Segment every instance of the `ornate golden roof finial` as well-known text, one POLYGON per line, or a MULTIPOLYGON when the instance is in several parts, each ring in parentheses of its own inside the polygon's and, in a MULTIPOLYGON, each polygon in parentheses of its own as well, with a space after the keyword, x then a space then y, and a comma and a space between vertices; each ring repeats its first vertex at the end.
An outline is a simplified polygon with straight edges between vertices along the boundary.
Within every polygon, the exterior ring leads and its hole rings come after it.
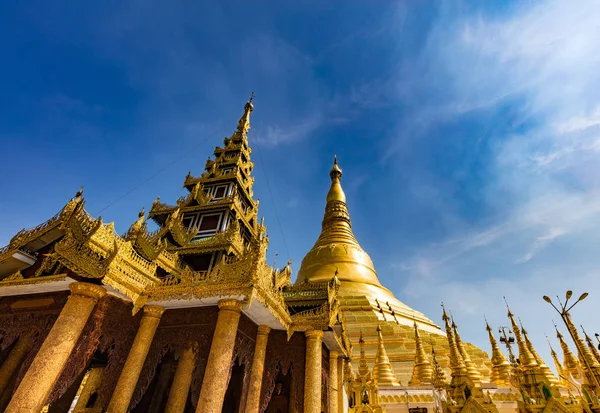
POLYGON ((492 329, 486 319, 486 329, 488 332, 489 340, 491 345, 492 351, 491 353, 492 369, 490 377, 490 381, 500 386, 505 386, 510 384, 510 377, 511 365, 501 351, 493 334, 492 329))
POLYGON ((593 341, 592 340, 587 334, 583 326, 581 324, 580 328, 581 327, 583 333, 589 349, 591 353, 598 362, 600 363, 600 354, 593 341))
POLYGON ((329 173, 332 183, 329 191, 327 195, 327 201, 328 203, 332 201, 346 202, 346 197, 341 185, 340 181, 342 176, 342 171, 338 164, 336 155, 334 155, 334 163, 332 168, 329 173))
POLYGON ((461 338, 459 334, 457 325, 454 321, 453 317, 451 317, 453 331, 457 349, 466 367, 468 375, 474 383, 481 382, 482 376, 475 365, 475 363, 471 360, 469 355, 464 346, 461 338))
POLYGON ((563 336, 555 325, 557 335, 561 348, 563 352, 563 362, 564 370, 569 374, 576 378, 580 377, 580 368, 579 363, 577 359, 571 351, 567 344, 564 340, 563 336))
POLYGON ((75 201, 81 201, 83 197, 83 190, 84 186, 81 186, 80 188, 75 195, 75 201))
POLYGON ((433 383, 433 375, 434 371, 430 362, 426 355, 421 339, 416 321, 414 321, 415 342, 416 346, 415 351, 415 359, 413 369, 412 376, 409 382, 409 386, 420 386, 426 384, 433 383))
POLYGON ((443 314, 442 318, 444 322, 445 326, 446 333, 449 346, 449 366, 451 370, 453 377, 457 377, 463 375, 467 375, 467 369, 459 352, 456 346, 452 329, 449 321, 450 319, 447 314, 444 305, 442 301, 443 314))
POLYGON ((551 344, 547 335, 545 335, 550 349, 551 356, 553 359, 557 372, 559 379, 563 386, 569 387, 569 383, 566 379, 564 369, 561 363, 558 358, 557 354, 554 350, 551 344))
POLYGON ((507 314, 518 345, 519 353, 519 361, 521 366, 529 368, 537 366, 537 363, 533 355, 528 348, 526 343, 522 336, 521 331, 514 318, 514 316, 509 307, 505 297, 503 297, 507 306, 508 314, 507 314))
POLYGON ((244 113, 240 119, 238 123, 237 131, 234 136, 237 135, 240 137, 245 137, 250 128, 250 114, 253 110, 254 106, 253 103, 253 99, 255 96, 254 92, 252 92, 250 98, 246 103, 244 107, 244 113))
POLYGON ((543 374, 546 379, 551 383, 556 385, 559 384, 559 381, 542 359, 537 352, 534 347, 528 336, 527 332, 523 326, 521 319, 519 317, 519 323, 520 321, 522 333, 527 347, 535 359, 539 369, 543 374))
POLYGON ((400 383, 394 373, 392 368, 384 346, 380 325, 377 326, 378 342, 378 348, 376 358, 376 362, 373 371, 373 375, 379 386, 400 386, 400 383))
POLYGON ((439 364, 436 357, 435 350, 432 343, 432 347, 431 354, 432 352, 433 374, 433 384, 436 389, 438 389, 446 387, 447 383, 444 371, 439 364))

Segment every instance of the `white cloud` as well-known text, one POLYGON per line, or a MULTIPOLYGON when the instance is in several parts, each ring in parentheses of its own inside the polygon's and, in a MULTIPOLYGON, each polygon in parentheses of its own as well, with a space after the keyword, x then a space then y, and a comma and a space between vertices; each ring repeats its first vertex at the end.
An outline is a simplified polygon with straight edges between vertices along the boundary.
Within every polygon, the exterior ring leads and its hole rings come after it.
MULTIPOLYGON (((502 296, 506 295, 514 311, 520 315, 540 353, 551 364, 543 333, 552 333, 553 310, 540 299, 542 295, 564 294, 567 289, 590 292, 590 297, 576 314, 576 321, 593 328, 596 324, 591 311, 600 301, 600 285, 597 281, 600 265, 597 248, 600 243, 600 68, 600 55, 596 50, 600 40, 600 27, 597 23, 600 3, 593 0, 580 1, 576 7, 569 1, 548 0, 534 4, 526 2, 500 17, 460 17, 455 25, 449 24, 445 14, 433 28, 418 65, 423 77, 432 81, 426 92, 436 95, 437 101, 420 108, 401 128, 419 134, 450 121, 459 121, 467 112, 511 106, 510 117, 496 117, 497 122, 514 122, 513 132, 504 135, 483 131, 493 143, 488 165, 489 177, 480 189, 485 206, 495 213, 477 222, 467 222, 463 216, 445 221, 458 223, 446 229, 447 239, 415 250, 413 257, 393 266, 406 281, 405 290, 395 292, 420 310, 435 318, 439 311, 436 304, 442 301, 453 308, 466 338, 485 348, 489 347, 484 331, 483 312, 494 325, 507 324, 502 296)), ((401 98, 418 99, 422 89, 408 94, 403 89, 401 98)), ((451 204, 447 203, 443 213, 457 215, 451 204)), ((451 194, 442 198, 459 202, 451 194)), ((404 139, 396 146, 407 145, 404 139)))

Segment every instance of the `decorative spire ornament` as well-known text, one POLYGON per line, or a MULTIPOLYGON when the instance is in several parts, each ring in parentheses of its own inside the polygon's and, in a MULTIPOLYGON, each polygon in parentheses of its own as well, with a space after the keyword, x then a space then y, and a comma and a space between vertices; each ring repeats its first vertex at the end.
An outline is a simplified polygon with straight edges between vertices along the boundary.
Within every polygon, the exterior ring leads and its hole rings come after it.
POLYGON ((467 369, 459 352, 457 348, 452 329, 449 321, 450 319, 445 310, 443 303, 442 302, 443 313, 442 318, 445 324, 445 328, 448 342, 449 346, 449 363, 451 371, 453 377, 467 375, 467 369))
POLYGON ((501 351, 491 329, 486 319, 486 330, 487 330, 492 350, 491 355, 492 367, 490 381, 500 386, 508 386, 510 383, 511 365, 501 351))
POLYGON ((480 383, 482 380, 482 376, 475 364, 471 359, 463 344, 463 343, 458 331, 458 328, 453 318, 451 318, 453 331, 457 349, 467 369, 467 373, 471 379, 475 383, 480 383))
POLYGON ((414 324, 415 340, 415 358, 412 376, 409 382, 409 386, 420 386, 432 383, 433 381, 433 368, 425 352, 420 336, 418 327, 415 320, 414 324))
POLYGON ((445 374, 443 370, 439 364, 436 357, 435 349, 432 343, 432 348, 431 353, 432 351, 433 374, 433 382, 434 388, 439 389, 445 388, 447 386, 447 382, 445 374))
POLYGON ((560 383, 564 386, 567 387, 570 385, 565 376, 565 372, 563 367, 560 361, 559 361, 557 353, 554 350, 547 336, 546 337, 549 346, 552 359, 553 359, 560 383))
POLYGON ((506 304, 508 312, 508 317, 511 323, 512 330, 515 336, 517 343, 519 351, 519 355, 518 360, 522 367, 529 368, 536 367, 537 363, 533 355, 529 349, 521 333, 521 331, 515 320, 514 316, 509 307, 507 303, 506 304))
POLYGON ((370 370, 366 360, 365 353, 365 343, 363 337, 362 330, 360 333, 359 343, 360 349, 359 372, 360 377, 368 377, 370 373, 370 370))
POLYGON ((538 367, 543 374, 546 379, 552 384, 557 385, 559 384, 559 380, 554 375, 550 369, 544 362, 535 349, 533 345, 529 339, 527 332, 524 327, 520 319, 519 320, 521 324, 521 328, 527 347, 536 360, 538 367))
POLYGON ((373 371, 373 378, 375 379, 379 386, 400 386, 400 383, 396 377, 391 366, 384 344, 380 326, 377 327, 378 341, 378 347, 375 365, 373 371))
POLYGON ((588 336, 583 327, 582 325, 581 328, 583 333, 590 352, 596 360, 596 361, 600 363, 600 354, 594 343, 590 337, 588 336))
POLYGON ((571 351, 568 345, 565 341, 563 336, 560 332, 556 326, 555 326, 557 337, 559 341, 561 348, 563 352, 563 359, 564 371, 568 374, 572 375, 575 378, 579 378, 581 369, 579 363, 577 359, 571 351))

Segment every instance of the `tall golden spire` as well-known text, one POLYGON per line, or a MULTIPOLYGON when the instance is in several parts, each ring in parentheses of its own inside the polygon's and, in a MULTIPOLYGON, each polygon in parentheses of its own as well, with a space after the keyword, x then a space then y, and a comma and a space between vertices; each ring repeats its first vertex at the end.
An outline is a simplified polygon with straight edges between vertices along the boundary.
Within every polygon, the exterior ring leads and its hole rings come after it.
POLYGON ((465 348, 464 349, 463 343, 458 331, 458 328, 452 317, 452 327, 457 348, 460 355, 466 367, 468 375, 474 383, 480 383, 482 379, 482 375, 478 370, 465 348))
POLYGON ((512 329, 515 335, 516 340, 518 345, 519 353, 519 359, 520 365, 527 368, 536 367, 537 363, 533 355, 527 346, 525 341, 522 336, 521 331, 518 326, 510 309, 506 303, 508 311, 508 317, 511 323, 512 329))
POLYGON ((373 371, 373 376, 376 380, 379 386, 401 386, 395 375, 392 368, 384 346, 383 339, 380 326, 377 327, 378 339, 378 347, 375 365, 373 371))
POLYGON ((563 363, 565 372, 571 375, 576 378, 580 377, 580 368, 579 363, 577 359, 571 351, 568 346, 558 328, 556 328, 557 337, 559 341, 561 348, 563 352, 563 357, 564 361, 563 363))
POLYGON ((359 372, 360 377, 366 377, 369 375, 370 371, 369 367, 366 360, 365 353, 365 343, 363 337, 362 331, 361 330, 359 342, 360 348, 359 372))
POLYGON ((463 376, 467 376, 467 369, 460 354, 455 342, 452 329, 449 321, 450 319, 447 314, 442 303, 443 313, 442 318, 445 324, 445 328, 448 342, 449 346, 449 366, 453 377, 463 376))
POLYGON ((501 351, 494 336, 491 328, 486 320, 486 331, 487 329, 492 350, 491 354, 492 368, 490 377, 490 381, 500 386, 506 386, 510 384, 510 378, 511 366, 504 355, 501 351))
POLYGON ((330 173, 331 185, 326 198, 326 205, 324 217, 322 223, 322 231, 314 246, 303 259, 298 275, 297 282, 309 281, 314 282, 328 281, 332 279, 337 270, 340 281, 352 282, 366 284, 384 289, 388 293, 381 285, 379 281, 371 259, 361 248, 352 231, 350 218, 346 203, 346 197, 341 185, 342 171, 337 162, 337 157, 334 157, 334 163, 330 173))
POLYGON ((543 374, 546 379, 552 384, 559 385, 559 380, 554 375, 550 369, 544 362, 535 349, 533 345, 529 339, 528 335, 522 324, 521 320, 519 320, 521 323, 521 327, 522 331, 527 347, 535 359, 537 363, 538 367, 543 374))
POLYGON ((561 363, 558 358, 557 354, 554 350, 547 336, 546 337, 547 341, 550 348, 551 357, 552 357, 555 365, 560 383, 564 386, 568 387, 569 383, 566 379, 564 369, 561 363))
POLYGON ((594 357, 596 361, 600 363, 600 353, 592 340, 587 334, 584 329, 582 325, 581 327, 590 352, 594 357))
POLYGON ((429 384, 433 382, 433 369, 424 349, 416 322, 414 322, 415 342, 416 346, 415 351, 415 359, 412 376, 409 382, 409 386, 420 386, 425 384, 429 384))

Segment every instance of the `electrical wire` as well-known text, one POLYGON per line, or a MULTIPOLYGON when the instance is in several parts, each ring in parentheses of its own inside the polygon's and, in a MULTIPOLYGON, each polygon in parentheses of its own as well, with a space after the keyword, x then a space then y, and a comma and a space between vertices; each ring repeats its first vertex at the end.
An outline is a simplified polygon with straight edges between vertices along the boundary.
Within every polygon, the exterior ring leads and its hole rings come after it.
MULTIPOLYGON (((177 162, 182 159, 196 152, 189 150, 179 155, 172 161, 151 175, 140 183, 136 185, 126 192, 95 213, 96 216, 108 209, 118 202, 125 198, 169 168, 177 162)), ((217 130, 212 133, 203 139, 199 141, 196 147, 204 143, 217 134, 220 130, 217 130)))
POLYGON ((259 145, 258 140, 254 139, 254 145, 257 149, 258 157, 261 163, 265 180, 267 187, 271 200, 277 223, 282 237, 283 244, 289 259, 291 258, 291 254, 290 254, 281 222, 274 198, 270 183, 266 169, 265 165, 259 145))
MULTIPOLYGON (((95 213, 97 216, 134 192, 179 161, 189 155, 195 153, 194 151, 185 151, 174 159, 169 163, 149 176, 145 179, 95 213)), ((258 140, 254 140, 254 145, 257 149, 258 157, 262 167, 263 173, 275 215, 279 230, 281 234, 283 244, 289 259, 291 257, 283 228, 277 208, 268 176, 264 160, 259 145, 258 140)), ((217 134, 220 130, 217 130, 198 142, 197 147, 204 143, 217 134)))

